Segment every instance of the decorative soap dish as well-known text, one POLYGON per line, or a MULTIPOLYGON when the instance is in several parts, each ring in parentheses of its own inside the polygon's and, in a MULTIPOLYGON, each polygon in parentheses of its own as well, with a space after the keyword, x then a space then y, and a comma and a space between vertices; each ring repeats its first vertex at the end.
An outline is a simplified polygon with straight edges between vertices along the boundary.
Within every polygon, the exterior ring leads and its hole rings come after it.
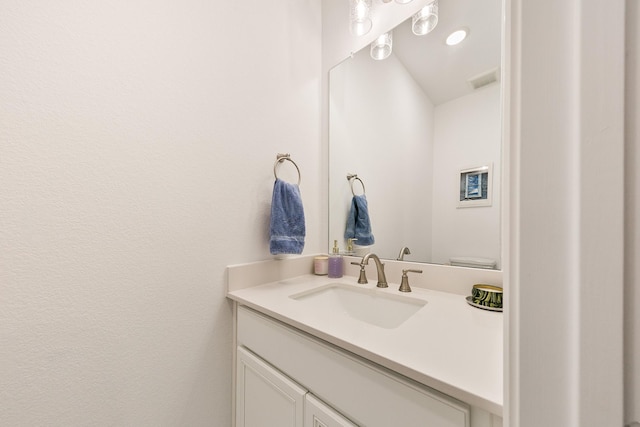
POLYGON ((467 302, 474 307, 492 311, 502 311, 502 302, 503 290, 501 287, 485 284, 475 284, 472 289, 472 295, 466 298, 467 302))
POLYGON ((478 308, 490 311, 501 312, 504 310, 500 307, 491 307, 475 303, 472 296, 467 296, 466 299, 467 303, 472 306, 478 308))

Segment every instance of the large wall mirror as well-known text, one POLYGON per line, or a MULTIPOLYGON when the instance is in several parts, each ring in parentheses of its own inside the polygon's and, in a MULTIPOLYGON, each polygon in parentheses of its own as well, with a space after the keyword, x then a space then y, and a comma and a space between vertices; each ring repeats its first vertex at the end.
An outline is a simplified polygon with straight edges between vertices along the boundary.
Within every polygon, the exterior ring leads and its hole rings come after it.
MULTIPOLYGON (((501 176, 502 102, 500 73, 501 67, 502 15, 501 0, 439 0, 439 22, 432 32, 419 37, 412 33, 410 17, 393 30, 393 53, 384 60, 372 60, 368 46, 330 70, 329 141, 329 241, 337 240, 343 249, 346 245, 344 233, 353 195, 347 173, 357 174, 364 186, 375 243, 370 249, 382 258, 397 259, 402 247, 408 247, 411 253, 403 257, 405 261, 449 264, 451 258, 479 258, 496 260, 496 268, 501 268, 501 176), (444 41, 452 31, 465 27, 470 33, 459 45, 449 46, 444 41)), ((354 182, 353 193, 362 194, 361 182, 354 182)))

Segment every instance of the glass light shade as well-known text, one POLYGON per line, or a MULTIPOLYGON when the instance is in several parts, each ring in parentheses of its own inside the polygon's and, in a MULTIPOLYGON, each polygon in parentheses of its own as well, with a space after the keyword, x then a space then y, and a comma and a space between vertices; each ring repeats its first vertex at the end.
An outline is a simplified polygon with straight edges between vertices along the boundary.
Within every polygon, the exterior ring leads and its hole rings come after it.
POLYGON ((397 2, 395 3, 402 4, 406 4, 411 2, 413 0, 394 0, 397 2))
POLYGON ((366 34, 370 31, 372 27, 371 12, 372 0, 350 0, 350 28, 352 35, 361 36, 366 34))
POLYGON ((438 22, 438 0, 434 0, 433 2, 423 8, 418 12, 412 16, 412 30, 415 35, 425 35, 432 31, 436 26, 438 22))
POLYGON ((370 53, 371 57, 375 60, 381 60, 385 59, 391 55, 392 51, 392 32, 388 32, 380 36, 371 44, 370 53))

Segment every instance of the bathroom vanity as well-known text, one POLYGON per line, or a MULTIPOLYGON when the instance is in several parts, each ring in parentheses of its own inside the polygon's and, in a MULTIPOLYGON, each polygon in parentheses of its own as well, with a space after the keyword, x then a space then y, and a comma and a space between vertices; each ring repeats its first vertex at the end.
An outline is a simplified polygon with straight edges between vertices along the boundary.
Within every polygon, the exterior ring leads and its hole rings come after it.
POLYGON ((367 270, 369 285, 357 284, 357 267, 347 268, 347 275, 339 279, 311 275, 312 257, 297 257, 228 267, 228 297, 234 302, 235 350, 234 410, 236 426, 381 426, 496 427, 502 425, 502 313, 482 310, 470 306, 465 300, 464 282, 476 280, 496 282, 501 279, 499 271, 486 272, 440 266, 422 266, 426 274, 412 279, 413 292, 407 294, 398 292, 397 268, 410 268, 411 263, 387 262, 388 289, 376 288, 375 270, 367 270), (458 283, 451 283, 452 292, 431 289, 424 284, 437 277, 446 278, 447 274, 458 276, 458 283))

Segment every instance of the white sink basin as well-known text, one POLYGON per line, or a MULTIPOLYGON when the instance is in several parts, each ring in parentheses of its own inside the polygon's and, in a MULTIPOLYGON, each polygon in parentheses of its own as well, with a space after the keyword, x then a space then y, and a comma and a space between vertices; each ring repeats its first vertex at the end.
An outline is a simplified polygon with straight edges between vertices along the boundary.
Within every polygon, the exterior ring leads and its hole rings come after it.
POLYGON ((328 315, 337 315, 342 314, 369 324, 388 329, 396 328, 427 304, 425 300, 402 295, 395 295, 373 288, 358 288, 351 285, 333 283, 290 296, 295 300, 308 305, 310 309, 322 310, 328 315))

